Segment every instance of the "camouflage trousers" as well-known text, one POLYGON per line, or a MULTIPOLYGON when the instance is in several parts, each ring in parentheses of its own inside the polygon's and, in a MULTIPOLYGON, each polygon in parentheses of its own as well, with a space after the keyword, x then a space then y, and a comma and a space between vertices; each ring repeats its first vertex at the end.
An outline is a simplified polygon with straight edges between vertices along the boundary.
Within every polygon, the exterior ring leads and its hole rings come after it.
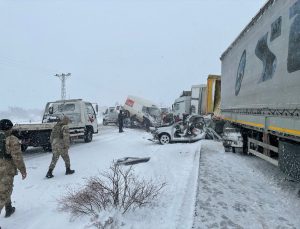
POLYGON ((5 206, 11 203, 11 196, 13 189, 13 187, 14 175, 0 174, 0 213, 4 206, 5 206))
POLYGON ((68 153, 68 149, 57 147, 53 147, 52 150, 53 154, 51 163, 49 167, 49 169, 54 169, 58 160, 60 156, 62 157, 65 163, 66 168, 70 168, 70 159, 68 153))

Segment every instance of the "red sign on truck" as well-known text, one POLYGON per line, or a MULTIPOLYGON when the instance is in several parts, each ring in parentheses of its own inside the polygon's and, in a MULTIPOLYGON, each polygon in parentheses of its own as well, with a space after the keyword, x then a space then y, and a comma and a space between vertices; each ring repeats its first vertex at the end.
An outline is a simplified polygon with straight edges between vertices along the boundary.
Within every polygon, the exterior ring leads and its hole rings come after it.
POLYGON ((127 105, 131 107, 133 107, 134 103, 134 101, 128 98, 125 103, 127 105))

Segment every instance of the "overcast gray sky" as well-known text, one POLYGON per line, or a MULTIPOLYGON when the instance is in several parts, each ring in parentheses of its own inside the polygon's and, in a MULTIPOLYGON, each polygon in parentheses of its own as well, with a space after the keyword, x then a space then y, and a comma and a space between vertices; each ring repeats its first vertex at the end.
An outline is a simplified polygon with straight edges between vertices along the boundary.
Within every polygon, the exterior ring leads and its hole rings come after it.
POLYGON ((220 74, 221 70, 220 56, 245 26, 264 4, 265 0, 80 0, 0 0, 0 69, 1 85, 0 96, 1 100, 0 110, 5 110, 9 107, 16 106, 27 108, 43 108, 46 102, 60 99, 60 81, 53 74, 71 72, 72 76, 67 82, 67 98, 82 98, 92 102, 96 102, 101 106, 110 106, 118 102, 123 104, 128 94, 142 96, 159 104, 170 106, 183 90, 189 90, 191 85, 205 83, 208 73, 220 74))

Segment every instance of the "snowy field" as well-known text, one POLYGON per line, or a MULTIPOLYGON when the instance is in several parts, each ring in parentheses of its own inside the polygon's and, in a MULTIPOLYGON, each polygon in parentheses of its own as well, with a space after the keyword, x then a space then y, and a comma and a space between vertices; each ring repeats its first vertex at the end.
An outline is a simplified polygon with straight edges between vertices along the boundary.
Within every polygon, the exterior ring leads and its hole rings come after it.
POLYGON ((134 165, 135 174, 146 179, 165 181, 167 185, 156 203, 150 208, 138 209, 134 212, 129 212, 124 215, 113 213, 101 216, 105 220, 110 216, 117 218, 119 223, 119 228, 129 229, 154 228, 152 229, 219 228, 300 228, 300 200, 298 196, 299 184, 288 180, 274 167, 258 158, 229 153, 225 153, 221 144, 213 141, 203 141, 190 144, 181 144, 159 145, 147 140, 151 135, 140 130, 127 129, 120 135, 116 126, 101 127, 100 132, 91 143, 76 143, 71 146, 70 153, 72 168, 76 170, 75 174, 70 176, 64 176, 65 168, 61 158, 54 171, 54 178, 49 180, 44 178, 51 160, 51 153, 43 153, 41 149, 30 149, 25 154, 25 161, 28 171, 28 178, 22 182, 20 175, 15 178, 15 188, 12 199, 17 210, 11 218, 4 218, 4 211, 0 217, 0 224, 3 229, 51 229, 56 228, 73 229, 94 228, 88 216, 71 220, 70 214, 57 211, 57 199, 64 195, 68 187, 80 187, 84 182, 85 178, 96 175, 100 172, 107 171, 113 160, 129 156, 136 157, 151 157, 150 162, 134 165))

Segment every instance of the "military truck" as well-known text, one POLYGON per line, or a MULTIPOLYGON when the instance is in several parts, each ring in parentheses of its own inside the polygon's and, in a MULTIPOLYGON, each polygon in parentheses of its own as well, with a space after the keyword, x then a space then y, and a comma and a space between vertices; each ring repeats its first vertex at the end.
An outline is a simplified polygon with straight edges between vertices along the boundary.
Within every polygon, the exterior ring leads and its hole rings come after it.
POLYGON ((260 10, 229 47, 221 56, 222 67, 221 96, 221 117, 239 129, 243 138, 243 152, 253 154, 274 164, 295 178, 300 180, 300 63, 300 0, 281 1, 277 0, 268 0, 260 10))
POLYGON ((93 138, 93 134, 98 133, 98 124, 96 114, 98 111, 98 105, 93 106, 94 104, 84 101, 81 99, 74 99, 70 100, 61 100, 53 102, 48 102, 46 105, 43 116, 42 123, 38 124, 16 124, 13 128, 13 132, 21 141, 21 147, 24 152, 28 146, 39 147, 43 147, 44 150, 47 151, 51 150, 51 145, 49 141, 51 132, 58 119, 65 115, 70 119, 69 127, 71 139, 80 138, 87 142, 91 142, 93 138), (94 106, 97 110, 95 112, 94 106))

